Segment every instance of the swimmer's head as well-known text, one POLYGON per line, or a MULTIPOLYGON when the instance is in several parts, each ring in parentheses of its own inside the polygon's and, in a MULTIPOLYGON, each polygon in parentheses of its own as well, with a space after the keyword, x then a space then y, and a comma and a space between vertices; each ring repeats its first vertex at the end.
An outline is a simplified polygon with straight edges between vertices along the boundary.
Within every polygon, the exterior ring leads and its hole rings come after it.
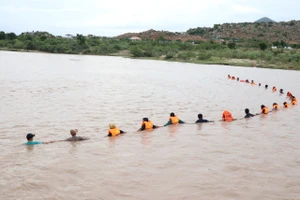
POLYGON ((288 102, 284 102, 283 105, 286 105, 287 103, 288 102))
POLYGON ((265 108, 265 105, 261 105, 261 109, 265 108))
POLYGON ((115 129, 116 128, 115 124, 111 123, 110 125, 109 123, 109 128, 111 129, 115 129))
POLYGON ((143 121, 149 121, 149 120, 146 116, 145 118, 144 116, 143 121))
POLYGON ((175 117, 175 113, 171 112, 173 113, 170 113, 171 118, 172 117, 175 117))
POLYGON ((268 85, 265 85, 265 88, 268 88, 268 85))
POLYGON ((273 106, 277 105, 277 103, 273 103, 273 106))
POLYGON ((72 129, 71 131, 70 129, 70 133, 72 136, 76 136, 76 135, 78 131, 77 129, 72 129))
POLYGON ((245 111, 246 115, 247 114, 250 112, 248 108, 246 108, 245 111))
POLYGON ((201 119, 203 118, 203 115, 202 114, 198 114, 198 118, 201 119))
POLYGON ((28 133, 26 137, 28 141, 34 140, 33 139, 33 138, 35 135, 36 134, 28 133))

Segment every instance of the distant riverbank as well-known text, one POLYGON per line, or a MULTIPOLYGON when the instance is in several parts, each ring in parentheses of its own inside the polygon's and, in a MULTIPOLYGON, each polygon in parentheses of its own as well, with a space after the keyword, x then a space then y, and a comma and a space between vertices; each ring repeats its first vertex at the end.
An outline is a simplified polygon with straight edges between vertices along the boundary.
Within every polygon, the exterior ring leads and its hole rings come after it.
MULTIPOLYGON (((292 63, 282 63, 278 64, 274 63, 271 63, 267 61, 261 60, 240 59, 228 58, 213 57, 209 59, 205 60, 199 60, 194 58, 188 59, 173 58, 167 59, 166 56, 154 57, 136 57, 131 54, 130 51, 120 51, 120 52, 103 55, 101 56, 115 56, 136 59, 157 60, 178 62, 193 63, 198 64, 227 65, 234 66, 255 67, 262 68, 279 69, 296 70, 300 70, 300 66, 296 64, 296 65, 292 63)), ((18 49, 14 49, 0 48, 0 51, 4 51, 25 52, 44 53, 48 53, 50 52, 45 52, 33 50, 18 49)), ((102 55, 96 54, 84 54, 78 53, 72 55, 91 55, 100 56, 102 55)), ((63 53, 52 53, 55 54, 65 54, 63 53)))
POLYGON ((182 62, 205 64, 212 64, 240 66, 267 68, 296 70, 300 70, 300 49, 287 49, 284 47, 285 43, 275 48, 271 48, 272 44, 265 41, 249 40, 241 42, 237 42, 230 40, 221 42, 215 41, 182 41, 178 40, 174 41, 169 40, 162 37, 156 40, 147 40, 133 41, 128 38, 112 38, 92 36, 84 36, 79 34, 73 37, 67 37, 55 36, 46 32, 37 32, 23 33, 19 35, 12 33, 6 33, 2 32, 0 39, 0 50, 12 51, 31 52, 42 52, 49 53, 70 54, 93 55, 119 56, 133 58, 159 60, 182 62))

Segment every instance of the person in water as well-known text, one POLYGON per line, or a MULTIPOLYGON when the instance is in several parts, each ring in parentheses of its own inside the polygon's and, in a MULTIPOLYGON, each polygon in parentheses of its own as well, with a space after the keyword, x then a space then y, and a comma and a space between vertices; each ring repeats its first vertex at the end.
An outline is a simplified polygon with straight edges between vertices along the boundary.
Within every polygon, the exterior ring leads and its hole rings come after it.
POLYGON ((171 112, 173 113, 170 113, 170 116, 169 121, 163 126, 167 126, 173 124, 181 123, 185 123, 185 122, 179 119, 175 114, 176 113, 171 112))
POLYGON ((253 117, 259 114, 255 114, 255 115, 250 113, 250 111, 247 107, 245 110, 245 114, 246 114, 244 117, 244 118, 248 118, 253 117))
POLYGON ((231 79, 231 77, 232 76, 228 75, 228 79, 231 79))
POLYGON ((234 120, 231 113, 227 110, 225 110, 222 115, 222 120, 228 122, 230 122, 234 120))
POLYGON ((116 127, 115 124, 109 124, 109 126, 108 135, 106 136, 110 137, 117 136, 121 134, 124 134, 125 132, 116 127))
POLYGON ((264 114, 268 114, 269 112, 268 107, 264 106, 266 105, 261 105, 261 113, 264 114))
POLYGON ((153 121, 150 121, 146 116, 144 119, 143 117, 141 128, 137 131, 141 131, 151 129, 159 128, 160 127, 155 125, 151 122, 153 121))
POLYGON ((247 79, 244 81, 247 83, 249 83, 249 80, 247 79))
POLYGON ((283 89, 280 89, 280 94, 284 94, 283 89))
POLYGON ((290 104, 286 102, 283 103, 284 107, 285 108, 289 108, 290 106, 290 104))
POLYGON ((237 81, 239 81, 239 77, 237 77, 237 81))
POLYGON ((275 92, 277 91, 277 88, 274 86, 273 85, 272 91, 275 92))
POLYGON ((261 83, 259 83, 259 86, 261 86, 261 83))
POLYGON ((194 123, 202 123, 211 122, 205 119, 203 119, 203 115, 202 114, 198 114, 198 120, 194 123))
POLYGON ((290 99, 291 98, 292 105, 296 105, 298 101, 297 100, 295 96, 291 95, 290 99))
POLYGON ((27 142, 23 144, 28 145, 32 145, 43 144, 47 144, 52 143, 55 141, 45 142, 33 141, 33 139, 35 136, 35 134, 29 133, 26 135, 27 142))
POLYGON ((273 108, 271 109, 275 111, 280 109, 280 107, 277 103, 273 103, 273 108))
POLYGON ((265 85, 265 89, 268 89, 268 85, 265 85))
POLYGON ((251 84, 254 85, 255 85, 257 84, 253 81, 255 80, 251 80, 251 84))
POLYGON ((291 97, 292 95, 292 93, 288 91, 287 93, 287 97, 291 97))
POLYGON ((76 136, 78 132, 78 130, 77 129, 74 129, 70 130, 70 133, 72 137, 66 139, 65 141, 78 141, 86 140, 90 139, 86 137, 76 136))

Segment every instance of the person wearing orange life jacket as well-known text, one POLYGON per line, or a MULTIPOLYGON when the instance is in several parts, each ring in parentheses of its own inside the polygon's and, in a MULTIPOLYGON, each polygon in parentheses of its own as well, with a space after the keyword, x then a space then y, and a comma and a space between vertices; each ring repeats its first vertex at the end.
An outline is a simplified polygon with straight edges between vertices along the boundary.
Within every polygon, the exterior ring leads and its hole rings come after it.
POLYGON ((269 112, 268 107, 267 107, 263 105, 261 105, 261 113, 264 114, 268 114, 269 112))
POLYGON ((232 76, 231 78, 232 80, 236 80, 235 76, 232 76))
POLYGON ((116 127, 115 124, 109 124, 109 128, 110 128, 108 131, 108 135, 106 136, 110 137, 117 136, 121 134, 124 134, 125 132, 116 127))
POLYGON ((289 97, 293 94, 291 92, 287 92, 287 97, 289 97))
POLYGON ((280 107, 277 103, 273 103, 273 105, 272 110, 276 110, 275 111, 280 109, 280 107))
POLYGON ((225 110, 222 115, 222 120, 228 122, 230 122, 234 120, 231 113, 227 110, 225 110))
POLYGON ((159 128, 159 126, 154 125, 152 122, 152 121, 145 117, 145 119, 144 117, 142 121, 141 128, 137 131, 140 131, 152 129, 159 128))
POLYGON ((296 105, 298 101, 297 100, 295 96, 291 95, 291 99, 292 105, 296 105))
POLYGON ((173 124, 181 123, 185 123, 185 122, 179 119, 175 114, 176 113, 171 112, 173 113, 170 113, 170 116, 169 121, 163 126, 167 126, 173 124))
POLYGON ((274 86, 272 89, 273 92, 277 91, 277 88, 274 86))
POLYGON ((284 107, 285 108, 289 108, 290 106, 290 104, 286 102, 283 103, 284 107))

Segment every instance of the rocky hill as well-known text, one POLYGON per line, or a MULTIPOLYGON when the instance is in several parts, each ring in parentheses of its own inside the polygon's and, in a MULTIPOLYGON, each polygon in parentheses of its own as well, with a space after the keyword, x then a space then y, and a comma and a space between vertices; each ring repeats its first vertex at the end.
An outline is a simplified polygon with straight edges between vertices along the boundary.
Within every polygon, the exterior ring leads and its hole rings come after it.
POLYGON ((262 23, 275 22, 275 23, 277 22, 267 17, 264 17, 260 19, 254 22, 257 23, 262 23))
POLYGON ((289 43, 300 43, 300 21, 293 20, 288 22, 281 22, 275 23, 277 22, 257 23, 235 23, 215 24, 213 28, 199 27, 190 29, 186 32, 191 35, 195 35, 202 36, 203 38, 212 40, 217 39, 253 39, 269 41, 269 42, 280 41, 282 40, 289 43))
POLYGON ((180 33, 178 32, 160 31, 158 31, 151 29, 150 30, 138 33, 128 33, 121 35, 120 35, 115 38, 129 38, 135 36, 139 37, 142 39, 149 39, 156 40, 160 38, 170 40, 193 41, 205 41, 207 40, 198 35, 192 35, 185 32, 180 33))

